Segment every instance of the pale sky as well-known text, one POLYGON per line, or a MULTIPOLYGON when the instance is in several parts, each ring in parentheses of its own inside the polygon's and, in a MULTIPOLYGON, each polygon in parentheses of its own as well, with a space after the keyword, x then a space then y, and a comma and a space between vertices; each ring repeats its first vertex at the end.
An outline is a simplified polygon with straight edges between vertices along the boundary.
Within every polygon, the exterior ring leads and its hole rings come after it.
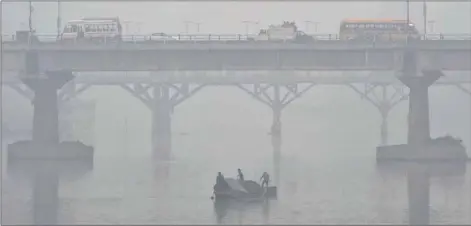
MULTIPOLYGON (((339 24, 342 19, 349 18, 405 18, 407 5, 403 2, 339 2, 331 3, 323 2, 297 3, 275 2, 254 2, 250 3, 234 2, 221 3, 215 2, 149 2, 131 3, 107 2, 95 3, 85 2, 83 3, 62 3, 62 27, 67 21, 92 16, 119 16, 121 20, 135 22, 128 25, 129 33, 135 33, 146 34, 158 32, 163 32, 173 34, 185 32, 184 21, 192 21, 201 23, 200 33, 245 33, 245 26, 240 22, 245 20, 260 21, 259 25, 250 25, 250 33, 258 33, 258 29, 265 28, 270 24, 277 24, 284 20, 296 21, 301 30, 306 30, 305 20, 320 22, 318 33, 338 33, 339 24)), ((456 2, 452 3, 430 2, 428 6, 428 20, 436 21, 434 28, 435 32, 450 33, 471 33, 471 2, 456 2)), ((11 33, 20 28, 27 29, 28 25, 28 3, 3 3, 2 22, 2 34, 11 33)), ((56 33, 57 3, 50 2, 46 3, 34 3, 33 25, 39 33, 56 33)), ((422 32, 423 26, 422 3, 414 2, 411 6, 411 19, 422 32)), ((189 33, 196 33, 196 25, 190 25, 189 33)), ((310 24, 309 33, 314 32, 314 26, 310 24)))

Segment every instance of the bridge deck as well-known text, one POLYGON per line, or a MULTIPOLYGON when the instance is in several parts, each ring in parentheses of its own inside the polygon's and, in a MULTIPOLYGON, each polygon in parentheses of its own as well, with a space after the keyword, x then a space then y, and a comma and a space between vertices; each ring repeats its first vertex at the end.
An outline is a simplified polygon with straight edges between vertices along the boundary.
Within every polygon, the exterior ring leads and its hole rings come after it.
MULTIPOLYGON (((289 42, 255 42, 245 41, 223 42, 123 42, 92 43, 88 42, 66 43, 52 42, 29 45, 15 42, 4 43, 2 51, 3 71, 24 71, 26 50, 31 49, 38 51, 41 70, 71 69, 75 71, 144 71, 167 70, 291 70, 399 70, 402 66, 402 55, 406 46, 404 42, 375 42, 343 41, 335 40, 333 41, 316 41, 304 44, 289 42)), ((471 41, 465 40, 426 40, 420 41, 408 42, 408 48, 418 50, 418 67, 424 69, 449 70, 471 70, 471 41)))

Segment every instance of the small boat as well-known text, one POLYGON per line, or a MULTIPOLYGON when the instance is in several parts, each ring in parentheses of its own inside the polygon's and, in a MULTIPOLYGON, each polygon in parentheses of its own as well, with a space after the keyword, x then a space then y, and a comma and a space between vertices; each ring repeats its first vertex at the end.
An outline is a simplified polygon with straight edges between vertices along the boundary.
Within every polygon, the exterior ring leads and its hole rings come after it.
POLYGON ((276 187, 272 187, 262 188, 257 182, 249 180, 243 181, 238 180, 231 178, 225 178, 226 184, 214 185, 214 197, 216 201, 221 200, 231 200, 249 202, 254 202, 263 201, 269 198, 276 198, 276 187))

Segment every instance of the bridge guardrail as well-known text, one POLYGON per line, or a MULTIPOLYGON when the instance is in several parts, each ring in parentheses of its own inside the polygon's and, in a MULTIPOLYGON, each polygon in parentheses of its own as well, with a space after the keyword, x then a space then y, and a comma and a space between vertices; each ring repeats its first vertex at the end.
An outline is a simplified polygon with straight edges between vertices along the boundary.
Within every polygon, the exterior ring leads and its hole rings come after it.
MULTIPOLYGON (((179 34, 173 35, 169 34, 164 37, 158 37, 150 35, 123 35, 120 41, 127 43, 137 43, 141 44, 146 43, 181 43, 179 42, 192 43, 219 42, 230 43, 249 42, 247 41, 260 42, 264 41, 254 41, 255 35, 227 34, 179 34)), ((84 42, 90 42, 105 45, 109 43, 112 44, 117 42, 118 40, 104 37, 103 38, 81 39, 83 40, 75 39, 63 39, 55 34, 37 34, 34 36, 38 39, 29 38, 28 43, 36 42, 43 43, 80 44, 84 42)), ((421 40, 439 40, 437 41, 446 40, 467 40, 471 41, 471 34, 425 34, 427 35, 422 35, 421 40)), ((338 34, 313 34, 309 36, 313 38, 312 42, 321 41, 339 41, 340 39, 338 34)), ((17 40, 15 35, 2 35, 2 42, 7 43, 22 43, 17 40)), ((370 42, 375 42, 375 38, 370 42)), ((274 41, 276 40, 264 40, 266 41, 274 41)), ((285 41, 290 42, 290 39, 285 41)))

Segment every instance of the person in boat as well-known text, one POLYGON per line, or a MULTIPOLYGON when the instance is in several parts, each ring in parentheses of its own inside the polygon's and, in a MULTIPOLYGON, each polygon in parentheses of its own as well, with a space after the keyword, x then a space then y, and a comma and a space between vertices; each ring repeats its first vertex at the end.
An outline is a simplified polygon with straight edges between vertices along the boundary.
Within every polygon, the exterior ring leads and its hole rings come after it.
POLYGON ((268 187, 269 179, 270 181, 269 176, 270 175, 266 172, 265 171, 262 175, 262 177, 260 179, 261 183, 261 187, 264 188, 265 186, 268 187))
POLYGON ((216 184, 220 184, 224 182, 222 181, 225 181, 224 177, 221 172, 218 172, 218 174, 216 180, 216 184))
POLYGON ((224 190, 229 188, 229 186, 221 172, 218 172, 218 174, 216 180, 216 185, 214 187, 215 190, 224 190))
POLYGON ((244 176, 240 168, 238 170, 238 174, 237 178, 238 180, 243 182, 244 180, 244 176))

